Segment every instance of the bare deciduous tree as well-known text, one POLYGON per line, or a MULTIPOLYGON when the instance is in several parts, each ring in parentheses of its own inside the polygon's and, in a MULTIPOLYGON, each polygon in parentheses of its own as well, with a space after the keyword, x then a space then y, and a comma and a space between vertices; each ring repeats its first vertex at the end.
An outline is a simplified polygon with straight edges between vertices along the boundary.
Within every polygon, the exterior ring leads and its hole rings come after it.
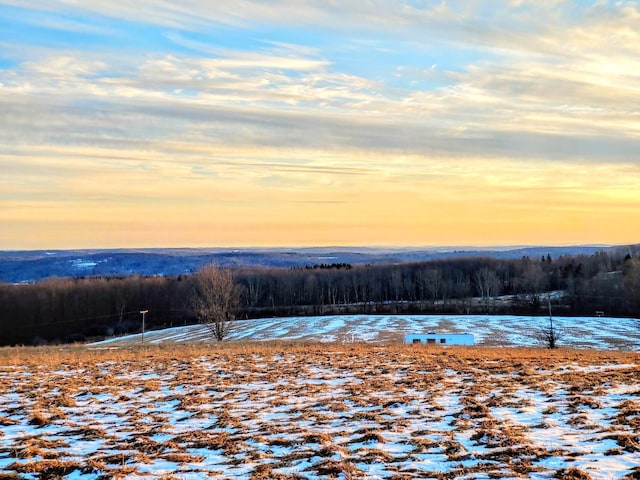
POLYGON ((240 303, 242 287, 234 281, 233 273, 228 269, 222 268, 212 263, 200 270, 195 277, 194 292, 192 298, 192 307, 195 314, 202 323, 208 326, 213 336, 219 341, 223 340, 228 334, 240 303))
POLYGON ((518 282, 519 287, 531 296, 531 300, 536 306, 540 304, 540 298, 541 294, 547 287, 547 279, 540 263, 529 261, 526 265, 522 274, 518 282))
POLYGON ((558 341, 564 337, 564 331, 558 328, 554 323, 551 308, 551 300, 550 296, 547 296, 548 305, 549 313, 549 321, 548 325, 539 329, 536 333, 535 337, 550 349, 555 349, 558 345, 558 341))
POLYGON ((487 313, 489 312, 489 300, 495 296, 499 295, 501 282, 495 271, 487 267, 483 267, 475 272, 474 279, 479 292, 484 302, 487 313))

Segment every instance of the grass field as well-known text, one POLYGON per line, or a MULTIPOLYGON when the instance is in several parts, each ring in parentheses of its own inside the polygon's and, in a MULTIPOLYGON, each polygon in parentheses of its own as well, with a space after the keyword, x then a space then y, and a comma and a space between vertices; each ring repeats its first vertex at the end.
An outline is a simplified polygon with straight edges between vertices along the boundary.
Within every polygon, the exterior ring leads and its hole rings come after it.
POLYGON ((85 347, 0 349, 0 479, 17 478, 311 479, 510 478, 549 478, 582 479, 640 478, 640 354, 608 351, 495 348, 432 348, 397 344, 237 343, 189 344, 89 350, 85 347))
MULTIPOLYGON (((360 341, 384 343, 402 341, 406 333, 426 333, 431 330, 440 333, 470 333, 474 335, 476 345, 490 346, 529 347, 541 346, 536 333, 548 326, 549 316, 533 317, 501 315, 330 315, 328 316, 267 318, 238 321, 233 324, 228 339, 235 341, 294 341, 323 342, 360 341)), ((631 318, 575 317, 554 317, 554 324, 561 336, 559 345, 575 348, 625 350, 640 351, 640 320, 631 318)), ((150 343, 209 342, 211 338, 211 331, 205 325, 193 325, 152 331, 145 334, 145 341, 150 343)), ((104 346, 132 345, 141 343, 141 334, 135 334, 122 337, 116 337, 100 343, 104 346)))

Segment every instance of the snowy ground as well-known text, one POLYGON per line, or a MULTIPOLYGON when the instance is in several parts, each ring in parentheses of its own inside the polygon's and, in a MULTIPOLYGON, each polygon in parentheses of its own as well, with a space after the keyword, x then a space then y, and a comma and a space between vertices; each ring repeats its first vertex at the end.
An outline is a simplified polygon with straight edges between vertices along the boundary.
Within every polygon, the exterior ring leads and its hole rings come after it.
POLYGON ((0 362, 0 478, 139 479, 372 479, 456 478, 477 479, 550 478, 589 479, 640 478, 640 357, 637 353, 473 348, 464 349, 372 344, 320 344, 290 345, 229 343, 214 349, 208 345, 89 350, 47 350, 37 358, 25 358, 23 350, 0 362))
MULTIPOLYGON (((459 332, 473 333, 477 345, 498 346, 536 346, 540 344, 535 334, 548 325, 549 317, 501 316, 470 316, 352 315, 344 316, 274 318, 239 321, 235 323, 229 340, 301 340, 327 342, 341 342, 364 341, 370 342, 391 341, 402 341, 405 333, 425 333, 432 330, 441 333, 459 332)), ((589 317, 553 317, 554 326, 564 333, 559 345, 577 348, 588 348, 622 350, 640 350, 640 319, 589 317)), ((145 333, 145 341, 153 343, 166 342, 186 342, 210 340, 211 336, 206 327, 196 325, 149 332, 145 333)), ((121 345, 141 342, 140 334, 108 340, 99 344, 121 345)))

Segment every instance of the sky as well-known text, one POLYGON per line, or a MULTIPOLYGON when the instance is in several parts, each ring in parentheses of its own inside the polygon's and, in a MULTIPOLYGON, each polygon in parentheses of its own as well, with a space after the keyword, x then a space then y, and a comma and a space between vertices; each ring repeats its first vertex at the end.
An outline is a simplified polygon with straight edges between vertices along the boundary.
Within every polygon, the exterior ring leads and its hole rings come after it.
POLYGON ((358 245, 381 246, 623 244, 640 242, 640 1, 486 0, 482 1, 376 0, 347 2, 290 0, 253 1, 165 0, 0 0, 0 249, 358 245))

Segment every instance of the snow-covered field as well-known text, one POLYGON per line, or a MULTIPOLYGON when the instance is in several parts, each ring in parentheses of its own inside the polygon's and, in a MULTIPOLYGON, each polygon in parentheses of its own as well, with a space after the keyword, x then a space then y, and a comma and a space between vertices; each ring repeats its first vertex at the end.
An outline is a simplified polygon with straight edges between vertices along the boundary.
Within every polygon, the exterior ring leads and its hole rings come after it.
MULTIPOLYGON (((441 333, 473 333, 476 345, 497 346, 540 346, 536 334, 550 322, 548 317, 461 315, 434 316, 388 315, 352 315, 340 316, 275 318, 239 321, 234 324, 229 340, 267 341, 272 340, 298 340, 328 342, 343 342, 364 341, 369 342, 402 341, 405 333, 425 333, 432 330, 441 333)), ((590 317, 553 317, 554 325, 563 335, 558 345, 576 348, 588 348, 622 350, 640 350, 640 319, 590 317)), ((145 343, 209 341, 212 335, 205 326, 196 325, 149 332, 145 333, 145 343)), ((121 345, 141 342, 140 334, 108 340, 99 344, 121 345)))
POLYGON ((14 349, 0 352, 0 479, 66 478, 73 479, 141 478, 184 479, 409 479, 417 478, 516 479, 591 479, 640 478, 640 354, 608 351, 483 348, 437 348, 392 344, 290 344, 233 342, 215 346, 182 344, 94 350, 83 348, 14 349))

